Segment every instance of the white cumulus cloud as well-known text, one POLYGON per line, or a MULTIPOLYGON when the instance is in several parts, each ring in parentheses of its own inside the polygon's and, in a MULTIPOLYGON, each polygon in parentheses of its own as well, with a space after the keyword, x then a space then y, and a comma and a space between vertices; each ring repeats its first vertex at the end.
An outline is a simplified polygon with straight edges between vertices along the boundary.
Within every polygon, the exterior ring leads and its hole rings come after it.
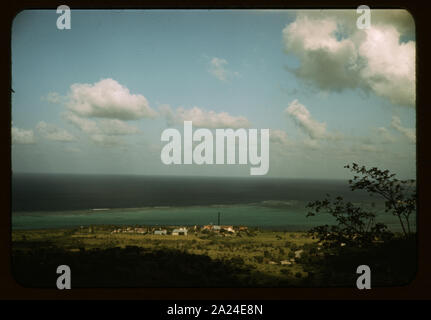
POLYGON ((411 35, 414 24, 408 12, 403 10, 387 11, 371 10, 372 23, 370 28, 361 30, 355 27, 357 17, 355 10, 341 10, 337 11, 324 11, 299 12, 295 20, 284 28, 282 33, 284 46, 286 53, 295 55, 300 60, 300 65, 297 69, 288 68, 299 77, 323 90, 330 90, 339 91, 349 88, 361 88, 366 91, 370 91, 398 105, 415 106, 415 40, 401 41, 403 35, 411 35))
POLYGON ((104 79, 94 84, 86 84, 78 83, 71 85, 70 92, 68 96, 67 107, 76 114, 82 117, 105 118, 124 120, 132 120, 155 117, 158 114, 152 109, 151 109, 147 100, 143 95, 130 93, 129 89, 112 79, 104 79))
POLYGON ((286 114, 293 119, 296 125, 300 128, 312 139, 316 139, 327 138, 328 136, 326 129, 326 123, 318 122, 317 120, 313 119, 310 113, 307 108, 296 100, 293 100, 285 111, 286 114))

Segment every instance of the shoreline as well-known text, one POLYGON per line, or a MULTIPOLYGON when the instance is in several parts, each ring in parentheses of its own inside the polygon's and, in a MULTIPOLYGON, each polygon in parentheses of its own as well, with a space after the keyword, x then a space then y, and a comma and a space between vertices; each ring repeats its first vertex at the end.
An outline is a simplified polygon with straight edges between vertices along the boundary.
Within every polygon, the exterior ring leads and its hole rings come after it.
POLYGON ((37 210, 22 210, 10 211, 16 215, 47 214, 64 213, 93 213, 101 211, 138 211, 159 210, 180 209, 219 208, 221 209, 235 207, 256 207, 280 209, 284 209, 293 207, 304 201, 295 199, 287 200, 280 200, 272 199, 270 200, 264 200, 256 202, 240 202, 224 203, 202 204, 188 204, 180 205, 182 204, 172 205, 149 205, 137 207, 109 207, 92 208, 70 209, 37 210))

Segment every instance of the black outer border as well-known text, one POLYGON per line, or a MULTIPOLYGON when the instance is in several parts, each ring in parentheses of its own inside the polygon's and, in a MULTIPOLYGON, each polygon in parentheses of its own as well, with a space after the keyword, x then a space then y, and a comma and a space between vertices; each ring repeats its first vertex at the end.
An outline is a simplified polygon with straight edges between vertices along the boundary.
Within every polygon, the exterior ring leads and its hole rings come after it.
POLYGON ((347 0, 343 1, 279 1, 227 1, 223 0, 203 1, 190 0, 184 1, 161 0, 157 1, 115 1, 111 0, 99 1, 68 1, 60 2, 48 0, 27 1, 14 2, 1 11, 1 31, 3 47, 1 63, 3 72, 1 96, 3 103, 0 109, 2 122, 1 137, 3 155, 0 159, 2 167, 1 173, 2 189, 0 196, 0 204, 3 209, 0 216, 0 299, 101 299, 196 300, 216 299, 229 300, 243 300, 326 299, 431 299, 431 293, 431 258, 429 247, 431 242, 430 233, 426 229, 431 226, 430 207, 427 197, 430 188, 426 181, 430 178, 430 170, 426 165, 431 163, 429 153, 426 147, 426 138, 428 131, 426 120, 430 118, 430 98, 424 93, 430 81, 426 79, 429 69, 428 57, 430 57, 429 38, 427 26, 431 15, 431 4, 408 1, 374 1, 360 2, 347 0), (62 4, 66 4, 72 9, 307 9, 342 9, 354 9, 363 3, 372 8, 403 8, 408 10, 416 21, 416 62, 417 92, 416 107, 417 153, 417 183, 419 196, 417 221, 418 231, 418 256, 419 264, 416 278, 408 285, 401 287, 376 288, 371 290, 360 290, 349 288, 135 288, 113 289, 79 289, 65 290, 25 288, 16 283, 11 273, 11 144, 11 29, 13 18, 23 9, 53 9, 62 4))

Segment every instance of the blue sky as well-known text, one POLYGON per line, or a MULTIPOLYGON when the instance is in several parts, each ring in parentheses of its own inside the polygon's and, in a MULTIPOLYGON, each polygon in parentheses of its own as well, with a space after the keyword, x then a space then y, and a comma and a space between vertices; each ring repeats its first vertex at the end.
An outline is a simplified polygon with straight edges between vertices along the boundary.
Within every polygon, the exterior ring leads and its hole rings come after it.
POLYGON ((403 177, 415 178, 415 103, 414 56, 415 44, 413 19, 404 11, 372 11, 372 27, 367 31, 356 29, 356 11, 222 11, 193 10, 187 11, 84 11, 71 9, 71 30, 56 29, 57 14, 55 10, 22 11, 14 20, 12 31, 12 86, 14 90, 12 105, 12 167, 15 172, 40 172, 201 175, 248 175, 249 166, 232 165, 216 166, 166 166, 160 162, 161 132, 171 125, 181 129, 181 120, 195 120, 199 112, 203 124, 212 117, 224 128, 224 121, 240 125, 240 118, 247 119, 248 128, 270 128, 270 176, 317 178, 343 178, 347 176, 343 165, 352 161, 393 170, 403 177), (107 100, 97 101, 95 93, 116 90, 122 100, 114 105, 107 100), (341 26, 347 30, 347 37, 338 40, 333 29, 341 26), (121 113, 136 107, 142 110, 126 119, 121 113), (106 113, 109 108, 116 108, 117 116, 106 113), (84 112, 77 108, 79 102, 89 109, 84 112), (95 126, 91 130, 83 124, 95 126))

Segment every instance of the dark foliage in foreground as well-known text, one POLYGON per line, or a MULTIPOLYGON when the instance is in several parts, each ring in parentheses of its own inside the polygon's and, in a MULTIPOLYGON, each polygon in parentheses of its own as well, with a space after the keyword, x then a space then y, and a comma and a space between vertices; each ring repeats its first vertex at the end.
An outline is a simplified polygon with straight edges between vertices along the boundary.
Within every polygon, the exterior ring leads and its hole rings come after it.
POLYGON ((414 280, 417 270, 417 259, 416 240, 414 236, 408 239, 402 238, 394 238, 383 243, 379 243, 367 248, 361 247, 350 247, 346 246, 337 248, 326 249, 322 248, 316 255, 316 246, 307 246, 301 258, 298 262, 304 266, 304 270, 308 272, 307 284, 318 287, 350 287, 355 286, 356 280, 359 275, 356 272, 357 267, 361 265, 369 265, 372 275, 371 277, 372 287, 385 287, 402 286, 407 285, 414 280))
POLYGON ((124 248, 115 248, 82 250, 78 252, 72 252, 53 246, 47 246, 26 250, 13 250, 13 268, 15 279, 22 285, 28 287, 55 287, 57 277, 56 270, 59 265, 67 265, 71 268, 72 280, 72 287, 197 287, 220 286, 234 287, 242 284, 236 275, 250 273, 247 269, 236 261, 227 261, 211 260, 208 256, 191 254, 178 250, 165 249, 151 251, 135 246, 128 246, 124 248))
POLYGON ((148 249, 132 246, 124 248, 117 247, 76 251, 72 252, 66 249, 57 247, 48 242, 36 242, 26 241, 14 243, 12 271, 17 282, 26 287, 55 288, 57 277, 56 270, 59 265, 67 264, 72 269, 72 288, 87 287, 259 287, 332 287, 340 286, 354 287, 357 280, 356 267, 365 263, 372 268, 372 287, 385 286, 395 286, 407 284, 413 279, 416 271, 416 244, 413 238, 407 240, 396 238, 384 243, 379 243, 367 248, 345 247, 326 249, 316 244, 306 244, 300 247, 302 254, 297 260, 307 274, 303 276, 299 273, 293 274, 288 268, 284 269, 286 276, 293 277, 296 281, 278 277, 267 273, 260 273, 241 259, 215 260, 205 255, 191 254, 181 250, 165 249, 148 249))

